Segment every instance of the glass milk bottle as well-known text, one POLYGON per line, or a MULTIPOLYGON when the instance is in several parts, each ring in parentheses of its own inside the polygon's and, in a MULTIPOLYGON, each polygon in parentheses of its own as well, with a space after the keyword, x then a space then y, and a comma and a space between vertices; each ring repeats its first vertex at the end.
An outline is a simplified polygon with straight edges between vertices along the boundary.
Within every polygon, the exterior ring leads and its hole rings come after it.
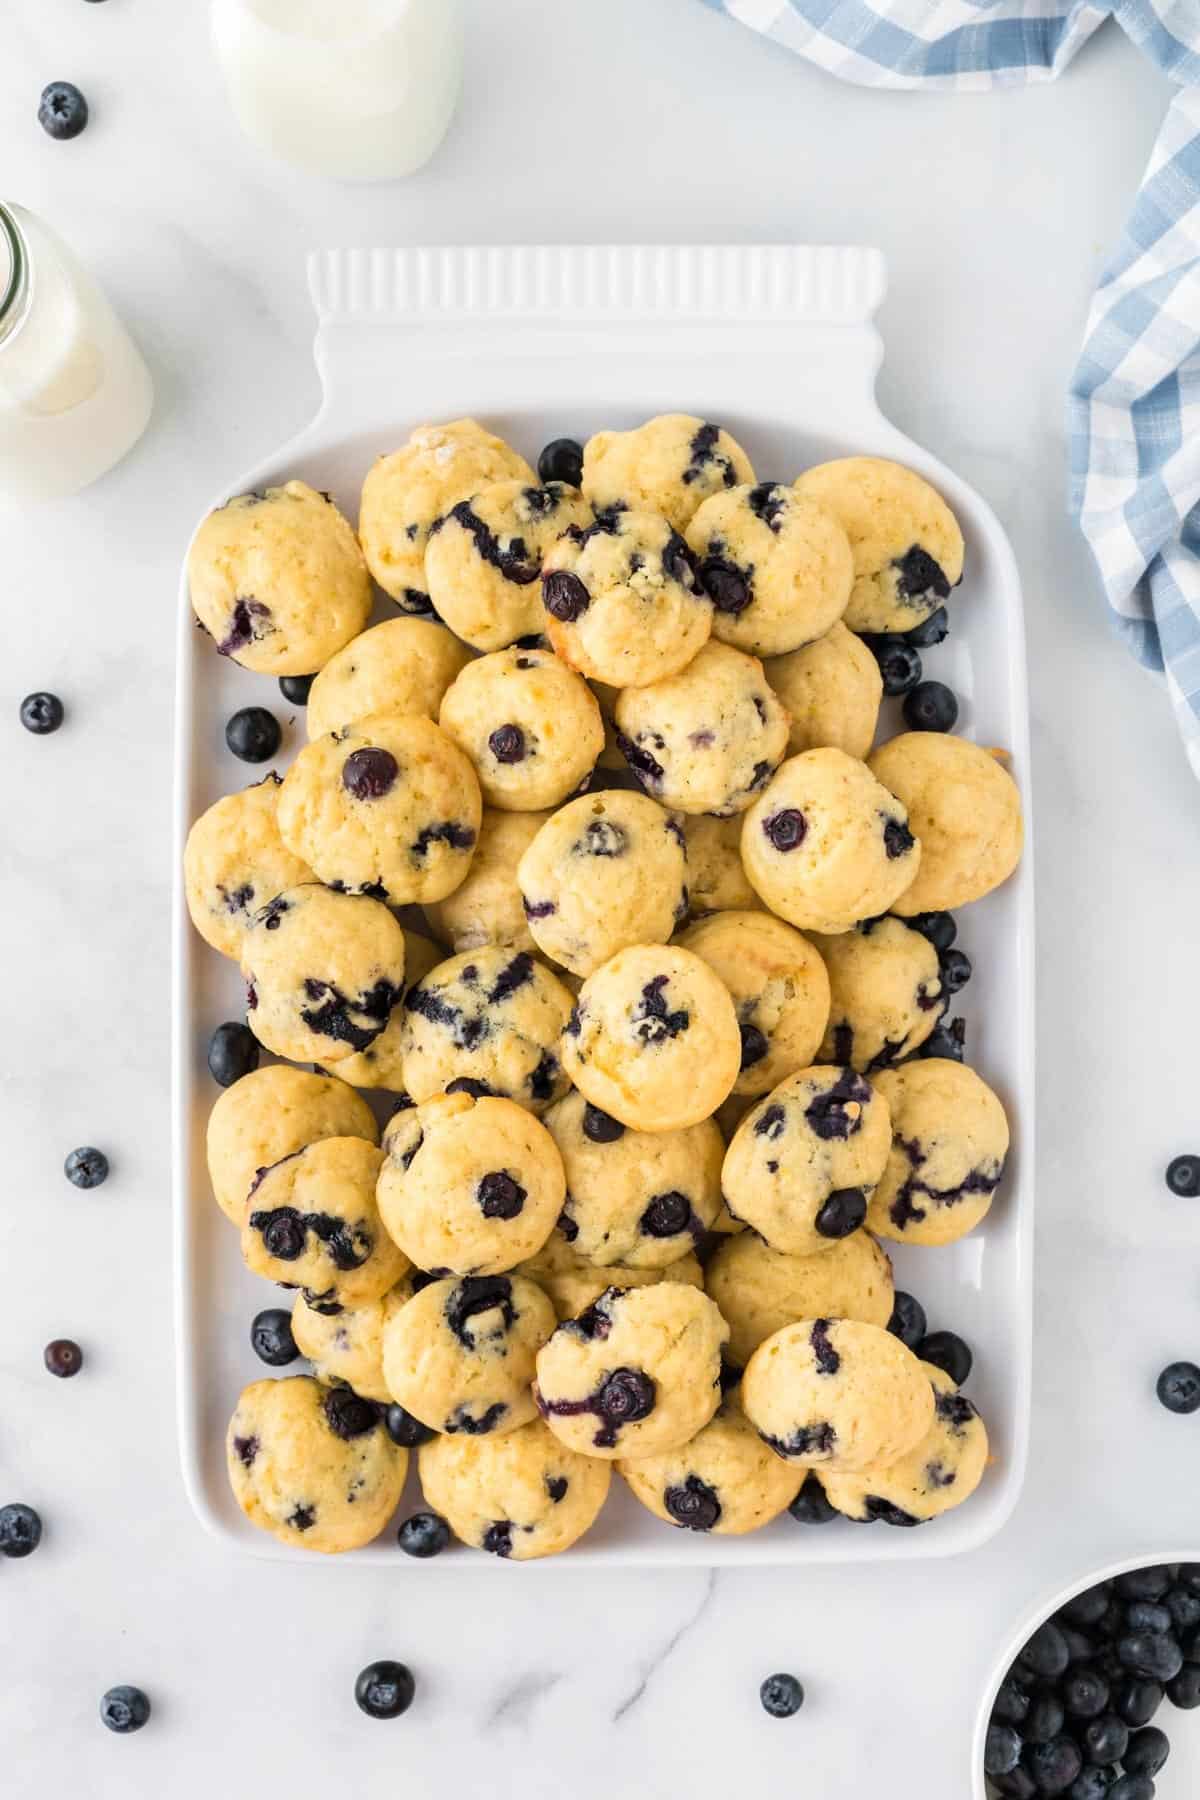
POLYGON ((75 493, 109 470, 143 434, 154 402, 150 375, 138 351, 97 284, 44 222, 18 206, 0 203, 0 503, 34 501, 75 493))
POLYGON ((350 181, 376 181, 405 176, 422 166, 436 150, 450 122, 460 87, 463 55, 461 0, 212 0, 212 31, 235 113, 247 134, 264 148, 312 174, 350 181))

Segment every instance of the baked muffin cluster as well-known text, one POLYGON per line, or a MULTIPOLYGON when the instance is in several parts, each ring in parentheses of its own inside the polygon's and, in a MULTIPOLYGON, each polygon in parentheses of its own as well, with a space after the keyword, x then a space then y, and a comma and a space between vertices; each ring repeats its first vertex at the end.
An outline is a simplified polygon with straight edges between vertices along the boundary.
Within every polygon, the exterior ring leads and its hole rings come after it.
POLYGON ((368 472, 356 532, 330 498, 298 482, 231 501, 197 531, 188 563, 195 611, 219 652, 307 697, 307 741, 284 771, 218 801, 192 826, 184 882, 196 931, 243 970, 249 1031, 275 1059, 229 1084, 212 1109, 206 1142, 213 1191, 251 1270, 296 1293, 290 1333, 313 1373, 255 1382, 239 1396, 226 1443, 232 1490, 249 1519, 289 1545, 339 1552, 372 1540, 396 1511, 413 1449, 425 1498, 461 1541, 517 1561, 565 1550, 595 1522, 615 1471, 649 1512, 680 1529, 744 1534, 791 1508, 795 1518, 921 1523, 968 1499, 988 1462, 984 1423, 897 1301, 886 1244, 947 1245, 983 1225, 1003 1176, 1009 1133, 1002 1101, 963 1059, 963 1028, 944 1016, 970 970, 950 914, 1003 884, 1021 855, 1021 800, 1002 756, 939 729, 908 729, 875 746, 883 691, 902 692, 963 574, 963 538, 947 502, 910 469, 858 456, 808 469, 791 484, 761 480, 730 433, 697 417, 674 415, 593 437, 563 478, 562 439, 538 470, 472 419, 421 428, 368 472), (368 624, 378 586, 389 616, 368 624))

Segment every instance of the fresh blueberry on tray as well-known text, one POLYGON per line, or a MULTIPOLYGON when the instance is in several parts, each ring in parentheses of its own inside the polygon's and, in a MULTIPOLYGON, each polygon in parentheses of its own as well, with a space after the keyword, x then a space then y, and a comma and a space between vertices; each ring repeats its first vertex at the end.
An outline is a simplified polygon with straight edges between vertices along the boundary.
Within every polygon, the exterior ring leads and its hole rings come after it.
POLYGON ((252 763, 260 763, 274 756, 278 751, 281 740, 281 732, 278 722, 272 714, 264 708, 255 706, 241 709, 230 718, 225 728, 225 738, 228 749, 241 760, 252 763))
POLYGON ((46 1345, 44 1352, 44 1363, 48 1372, 59 1378, 71 1378, 79 1372, 83 1364, 83 1352, 76 1342, 66 1339, 57 1339, 46 1345))
POLYGON ((1180 1197, 1190 1198, 1200 1195, 1200 1155, 1185 1154, 1176 1157, 1168 1164, 1165 1177, 1167 1186, 1172 1193, 1180 1197))
POLYGON ((916 1052, 917 1057, 928 1058, 939 1058, 962 1062, 965 1056, 966 1023, 962 1018, 940 1022, 916 1052))
POLYGON ((957 926, 953 914, 947 911, 923 912, 912 916, 905 923, 928 939, 940 954, 944 954, 954 943, 957 933, 957 926))
POLYGON ((401 1549, 414 1558, 427 1559, 444 1551, 450 1543, 450 1530, 445 1520, 439 1514, 429 1511, 415 1513, 401 1523, 398 1532, 398 1541, 401 1549))
POLYGON ((1194 1413, 1200 1406, 1200 1367, 1190 1361, 1179 1361, 1166 1366, 1159 1376, 1156 1385, 1157 1398, 1165 1408, 1174 1413, 1184 1415, 1194 1413))
POLYGON ((545 445, 538 458, 537 469, 539 479, 544 485, 554 481, 561 482, 578 489, 581 485, 583 466, 583 449, 579 442, 569 437, 553 439, 545 445))
POLYGON ((963 1339, 956 1334, 948 1331, 938 1331, 923 1337, 915 1352, 921 1360, 926 1361, 943 1370, 957 1386, 961 1387, 969 1377, 973 1363, 973 1354, 963 1339))
POLYGON ((818 1478, 814 1473, 808 1473, 800 1490, 788 1508, 791 1517, 799 1523, 809 1525, 821 1525, 831 1521, 839 1515, 826 1496, 818 1478))
POLYGON ((48 735, 58 730, 64 722, 65 712, 63 703, 57 695, 48 692, 40 691, 25 696, 20 705, 20 721, 26 730, 36 735, 48 735))
POLYGON ((957 949, 950 949, 941 954, 939 961, 939 969, 943 990, 949 994, 957 993, 967 984, 972 974, 972 963, 965 953, 957 949))
POLYGON ((42 92, 37 116, 44 130, 52 137, 59 140, 68 140, 77 136, 86 128, 90 111, 85 96, 75 84, 65 81, 54 81, 47 85, 42 92))
POLYGON ((280 677, 278 683, 281 694, 290 703, 299 707, 306 707, 315 675, 287 675, 280 677))
POLYGON ((919 650, 907 639, 899 636, 885 635, 869 639, 868 644, 878 664, 882 678, 884 693, 892 698, 911 692, 922 679, 922 665, 919 650))
POLYGON ((10 1503, 0 1508, 0 1554, 8 1558, 25 1558, 37 1548, 42 1536, 42 1524, 39 1514, 31 1507, 22 1503, 10 1503))
POLYGON ((104 1153, 89 1145, 72 1150, 64 1162, 64 1172, 71 1183, 80 1189, 92 1189, 102 1184, 107 1178, 109 1171, 108 1161, 104 1153))
POLYGON ((207 1060, 210 1073, 219 1086, 227 1088, 258 1067, 260 1056, 260 1044, 246 1024, 237 1021, 227 1021, 217 1027, 210 1041, 207 1060))
POLYGON ((251 1323, 250 1340, 254 1352, 263 1363, 273 1367, 285 1366, 295 1360, 300 1353, 294 1339, 290 1315, 284 1308, 269 1308, 258 1313, 251 1323))
POLYGON ((372 1718, 389 1719, 401 1716, 411 1707, 415 1692, 415 1681, 409 1669, 401 1663, 386 1659, 367 1665, 359 1674, 355 1683, 355 1699, 360 1709, 372 1718))
POLYGON ((114 1733, 123 1735, 138 1731, 147 1723, 151 1712, 151 1704, 146 1694, 139 1687, 128 1685, 119 1685, 105 1692, 100 1704, 100 1717, 105 1726, 114 1733))
POLYGON ((935 681, 923 681, 909 691, 905 698, 902 709, 905 722, 912 730, 940 732, 944 733, 952 730, 958 718, 958 702, 951 689, 943 683, 935 681))
POLYGON ((927 1333, 927 1320, 924 1308, 913 1295, 898 1289, 894 1295, 893 1311, 886 1328, 910 1349, 915 1350, 927 1333))
POLYGON ((906 642, 920 649, 933 647, 943 642, 949 632, 949 618, 945 606, 940 606, 919 624, 903 634, 906 642))
POLYGON ((436 1433, 398 1404, 391 1404, 384 1409, 384 1424, 394 1443, 403 1448, 415 1448, 433 1438, 436 1433))
POLYGON ((766 1678, 760 1686, 760 1700, 765 1711, 774 1718, 789 1718, 799 1711, 804 1701, 804 1689, 799 1680, 789 1673, 776 1673, 766 1678))

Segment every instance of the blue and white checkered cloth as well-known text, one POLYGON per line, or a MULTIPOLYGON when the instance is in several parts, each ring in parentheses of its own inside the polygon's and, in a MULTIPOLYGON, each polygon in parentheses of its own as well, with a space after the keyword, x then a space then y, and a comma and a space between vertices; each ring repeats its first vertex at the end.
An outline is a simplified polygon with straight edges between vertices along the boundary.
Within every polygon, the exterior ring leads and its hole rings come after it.
POLYGON ((975 90, 1054 79, 1109 16, 1178 84, 1122 242, 1104 271, 1090 311, 1082 354, 1069 390, 1070 504, 1091 548, 1118 629, 1144 666, 1163 671, 1192 765, 1200 776, 1200 0, 704 0, 707 4, 768 35, 836 76, 865 85, 895 88, 936 87, 975 90))

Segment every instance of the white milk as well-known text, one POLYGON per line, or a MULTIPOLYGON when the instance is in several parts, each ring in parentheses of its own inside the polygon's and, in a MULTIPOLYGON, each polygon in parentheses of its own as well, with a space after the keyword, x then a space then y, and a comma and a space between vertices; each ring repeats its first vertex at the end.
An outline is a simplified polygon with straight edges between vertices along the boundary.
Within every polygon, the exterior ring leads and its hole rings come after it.
POLYGON ((343 180, 384 180, 410 174, 425 163, 440 143, 454 111, 462 76, 463 32, 460 0, 212 0, 213 34, 235 112, 248 135, 266 149, 310 173, 343 180))
POLYGON ((143 434, 153 406, 151 377, 137 349, 94 280, 43 222, 20 207, 0 204, 0 502, 40 500, 77 492, 111 468, 143 434))

